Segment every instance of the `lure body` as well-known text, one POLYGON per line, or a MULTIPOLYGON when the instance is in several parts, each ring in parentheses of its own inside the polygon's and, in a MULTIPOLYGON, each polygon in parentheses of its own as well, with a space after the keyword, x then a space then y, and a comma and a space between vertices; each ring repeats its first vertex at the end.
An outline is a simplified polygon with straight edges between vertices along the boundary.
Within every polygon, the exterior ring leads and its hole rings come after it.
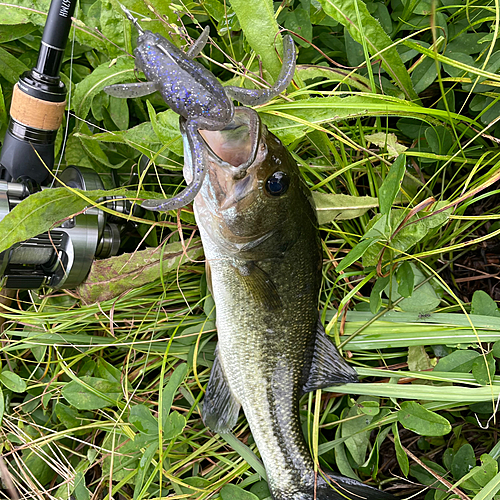
POLYGON ((265 103, 286 89, 292 80, 295 69, 296 50, 292 38, 288 35, 284 37, 284 54, 282 70, 274 85, 268 89, 255 90, 229 86, 224 88, 214 75, 194 59, 201 51, 208 40, 209 28, 205 29, 200 37, 186 53, 162 36, 148 31, 143 31, 128 11, 122 7, 139 32, 135 51, 136 67, 144 73, 148 81, 136 83, 112 85, 104 88, 105 92, 113 96, 125 98, 145 96, 158 90, 166 103, 177 113, 186 120, 185 127, 187 143, 192 159, 193 174, 191 183, 179 194, 169 200, 144 200, 142 207, 156 211, 166 211, 179 208, 193 201, 200 189, 205 175, 205 166, 207 162, 207 148, 198 130, 218 131, 228 127, 233 120, 234 112, 233 99, 250 106, 265 103))

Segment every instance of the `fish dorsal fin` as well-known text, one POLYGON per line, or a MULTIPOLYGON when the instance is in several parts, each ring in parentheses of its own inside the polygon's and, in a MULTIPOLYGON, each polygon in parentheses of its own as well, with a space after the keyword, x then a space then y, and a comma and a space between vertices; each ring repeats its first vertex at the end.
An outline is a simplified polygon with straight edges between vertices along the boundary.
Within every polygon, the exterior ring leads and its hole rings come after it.
POLYGON ((341 357, 336 348, 326 335, 324 328, 320 320, 319 320, 309 375, 303 387, 304 393, 331 386, 340 385, 358 381, 358 377, 356 371, 341 357))
POLYGON ((269 275, 253 262, 249 262, 244 265, 236 267, 236 269, 240 277, 245 290, 249 292, 256 301, 271 311, 282 308, 282 302, 277 289, 269 275))
POLYGON ((206 426, 214 432, 219 433, 227 433, 234 427, 237 421, 240 408, 240 404, 235 399, 230 389, 218 354, 218 350, 216 350, 216 354, 209 381, 202 405, 202 417, 206 426))

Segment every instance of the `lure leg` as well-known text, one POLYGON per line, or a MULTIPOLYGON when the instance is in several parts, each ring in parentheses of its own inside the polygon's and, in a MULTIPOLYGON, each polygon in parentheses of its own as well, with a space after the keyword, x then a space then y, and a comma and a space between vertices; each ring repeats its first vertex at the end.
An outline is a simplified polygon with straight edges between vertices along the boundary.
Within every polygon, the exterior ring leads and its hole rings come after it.
POLYGON ((186 56, 191 59, 195 58, 196 56, 200 54, 207 42, 209 37, 210 31, 209 25, 204 30, 200 36, 191 46, 186 53, 186 56))
POLYGON ((208 156, 206 147, 198 131, 198 124, 194 121, 186 121, 186 135, 188 140, 190 152, 185 151, 185 155, 190 154, 192 159, 193 177, 191 183, 181 192, 172 198, 159 200, 151 199, 143 201, 141 205, 143 208, 154 211, 164 211, 175 210, 184 206, 192 202, 200 190, 206 173, 206 165, 208 156))
POLYGON ((238 87, 230 86, 224 87, 228 96, 247 106, 254 106, 267 102, 285 90, 292 81, 295 70, 296 49, 293 41, 290 35, 286 35, 283 40, 283 64, 279 75, 273 86, 268 89, 255 90, 253 89, 245 89, 238 87))
POLYGON ((118 84, 110 85, 103 88, 104 92, 112 96, 120 98, 134 98, 149 95, 160 89, 160 86, 154 82, 146 81, 148 82, 140 82, 132 83, 118 84))

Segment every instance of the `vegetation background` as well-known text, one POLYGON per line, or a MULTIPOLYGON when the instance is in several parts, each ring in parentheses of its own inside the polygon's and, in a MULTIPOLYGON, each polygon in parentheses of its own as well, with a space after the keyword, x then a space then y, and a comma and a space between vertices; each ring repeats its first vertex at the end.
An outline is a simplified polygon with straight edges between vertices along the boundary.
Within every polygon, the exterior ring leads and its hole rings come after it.
MULTIPOLYGON (((286 95, 258 108, 261 118, 293 153, 317 202, 325 257, 320 307, 327 331, 359 373, 363 382, 305 395, 301 408, 304 430, 316 463, 403 496, 431 500, 500 498, 497 359, 500 355, 499 269, 500 87, 499 0, 393 0, 365 2, 361 0, 219 1, 125 0, 144 28, 169 36, 180 46, 188 46, 208 24, 212 38, 199 59, 225 83, 251 87, 269 82, 279 73, 280 28, 293 33, 299 52, 296 76, 286 95)), ((0 385, 1 467, 5 497, 90 500, 176 498, 239 500, 270 499, 264 471, 243 415, 232 435, 211 435, 200 419, 199 405, 212 363, 216 339, 213 302, 206 289, 202 251, 190 207, 157 220, 150 214, 122 218, 122 257, 96 263, 86 282, 73 291, 4 292, 0 385)), ((102 176, 106 188, 133 198, 145 197, 144 188, 172 195, 180 189, 183 150, 175 114, 166 108, 159 95, 125 101, 104 95, 103 86, 135 79, 132 51, 136 34, 115 0, 82 0, 76 13, 61 75, 70 92, 69 110, 57 141, 59 167, 71 164, 91 168, 102 176)), ((49 3, 44 0, 0 2, 0 122, 5 133, 12 88, 21 73, 34 66, 49 3)), ((0 250, 51 228, 103 196, 103 192, 80 193, 59 187, 30 197, 0 223, 0 250)))

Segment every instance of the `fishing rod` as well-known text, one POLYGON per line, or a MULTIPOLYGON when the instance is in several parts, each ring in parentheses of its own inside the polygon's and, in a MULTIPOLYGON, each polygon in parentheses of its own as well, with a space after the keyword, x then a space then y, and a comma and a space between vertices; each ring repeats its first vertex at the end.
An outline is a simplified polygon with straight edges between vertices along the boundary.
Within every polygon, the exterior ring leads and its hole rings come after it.
MULTIPOLYGON (((9 124, 0 154, 0 221, 24 199, 38 191, 52 187, 42 185, 48 180, 54 165, 54 152, 57 133, 62 122, 67 101, 67 89, 59 76, 77 0, 52 0, 43 33, 37 63, 35 67, 21 75, 13 90, 9 124)), ((65 222, 57 228, 18 244, 0 253, 0 287, 15 289, 37 289, 44 285, 54 288, 74 288, 85 279, 95 258, 103 258, 116 255, 121 243, 119 222, 95 207, 91 207, 83 213, 65 222)), ((70 165, 58 177, 62 184, 85 190, 104 189, 101 178, 93 170, 70 165)), ((113 209, 123 212, 128 208, 123 200, 115 198, 113 209)))
POLYGON ((52 0, 43 33, 36 66, 22 75, 13 90, 9 124, 0 155, 0 165, 5 169, 12 179, 27 178, 40 184, 47 180, 54 163, 54 148, 57 132, 62 122, 66 103, 67 90, 60 77, 60 71, 77 0, 52 0))

